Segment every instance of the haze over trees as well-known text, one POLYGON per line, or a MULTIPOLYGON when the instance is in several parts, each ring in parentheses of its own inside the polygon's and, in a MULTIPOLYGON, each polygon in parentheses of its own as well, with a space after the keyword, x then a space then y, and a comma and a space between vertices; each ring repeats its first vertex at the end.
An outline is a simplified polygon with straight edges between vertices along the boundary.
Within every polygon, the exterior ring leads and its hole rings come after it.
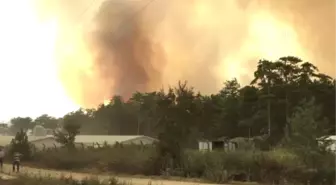
POLYGON ((102 104, 97 109, 87 110, 83 109, 70 113, 63 118, 54 118, 47 115, 43 115, 35 119, 18 117, 12 119, 10 129, 14 134, 21 129, 32 129, 36 125, 41 125, 47 128, 54 129, 62 125, 67 120, 80 125, 80 134, 145 135, 155 137, 165 137, 162 131, 164 130, 168 133, 173 133, 183 141, 183 145, 192 146, 198 138, 210 139, 225 136, 230 138, 237 137, 251 137, 265 135, 270 135, 268 139, 270 143, 275 144, 282 140, 286 133, 290 135, 295 131, 295 121, 289 119, 302 101, 313 102, 314 106, 318 106, 321 113, 320 117, 324 119, 325 134, 331 134, 335 132, 335 80, 325 74, 319 72, 316 66, 308 62, 305 62, 298 58, 289 56, 281 58, 275 61, 260 60, 254 73, 254 78, 249 85, 243 86, 235 79, 224 82, 223 87, 218 93, 210 95, 204 95, 196 91, 185 82, 179 82, 175 87, 153 92, 135 92, 132 98, 126 100, 117 95, 111 98, 110 104, 102 104))

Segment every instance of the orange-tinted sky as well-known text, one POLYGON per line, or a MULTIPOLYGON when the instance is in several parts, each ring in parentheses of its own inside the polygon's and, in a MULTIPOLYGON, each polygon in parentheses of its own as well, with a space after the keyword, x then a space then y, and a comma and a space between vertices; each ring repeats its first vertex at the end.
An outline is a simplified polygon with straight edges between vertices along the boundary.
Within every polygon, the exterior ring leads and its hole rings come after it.
POLYGON ((0 93, 0 119, 8 119, 14 116, 37 116, 44 113, 60 116, 81 106, 93 107, 117 93, 128 96, 136 90, 143 91, 155 90, 168 85, 175 85, 178 80, 186 80, 197 89, 205 93, 215 92, 221 88, 223 81, 235 77, 245 84, 251 77, 257 60, 261 58, 274 59, 286 55, 294 55, 313 62, 330 75, 335 73, 335 1, 331 0, 320 1, 316 0, 284 0, 280 1, 242 0, 156 0, 147 7, 145 11, 131 19, 128 18, 146 4, 149 0, 109 0, 104 3, 100 0, 12 0, 1 2, 0 11, 1 28, 0 33, 0 84, 3 89, 0 93))

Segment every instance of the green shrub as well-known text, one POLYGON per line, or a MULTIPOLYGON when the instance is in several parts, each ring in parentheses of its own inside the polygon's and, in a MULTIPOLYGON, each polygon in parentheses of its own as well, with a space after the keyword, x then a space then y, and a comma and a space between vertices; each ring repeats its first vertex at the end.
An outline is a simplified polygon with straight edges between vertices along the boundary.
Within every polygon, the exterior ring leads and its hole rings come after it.
POLYGON ((34 158, 35 162, 43 167, 60 169, 77 170, 85 168, 94 169, 103 172, 108 172, 128 174, 160 175, 202 178, 212 182, 223 183, 233 180, 243 181, 247 180, 271 183, 279 183, 283 181, 294 182, 298 184, 310 182, 325 182, 330 184, 335 182, 335 155, 330 153, 312 152, 298 152, 295 150, 283 148, 276 148, 270 151, 259 151, 255 150, 226 152, 222 151, 205 152, 201 152, 194 150, 188 150, 183 153, 182 159, 183 163, 180 167, 176 168, 169 164, 169 158, 163 158, 157 155, 154 148, 139 149, 139 147, 133 146, 125 146, 123 147, 105 147, 97 149, 81 149, 73 151, 63 150, 48 152, 40 152, 34 158))
POLYGON ((42 168, 43 167, 58 169, 63 169, 68 170, 84 168, 94 164, 96 160, 98 160, 97 156, 92 153, 89 151, 86 152, 84 156, 81 151, 73 150, 75 151, 70 151, 66 149, 62 150, 54 151, 47 151, 38 153, 34 156, 34 160, 39 161, 38 165, 39 164, 42 168))
POLYGON ((66 178, 62 177, 59 179, 48 177, 43 177, 41 176, 37 177, 19 176, 17 178, 10 180, 1 180, 1 177, 0 180, 0 184, 3 185, 126 185, 131 183, 121 182, 119 181, 115 178, 110 178, 109 180, 105 181, 101 181, 97 178, 89 178, 81 180, 76 180, 71 178, 66 178))
POLYGON ((134 146, 127 146, 129 147, 118 148, 114 148, 110 147, 97 149, 86 149, 84 150, 80 149, 74 150, 60 149, 56 151, 46 151, 37 153, 34 157, 34 163, 41 167, 52 168, 56 169, 77 170, 86 168, 90 169, 94 168, 100 171, 133 174, 140 174, 150 170, 147 168, 151 168, 150 161, 154 150, 150 148, 144 150, 134 146))

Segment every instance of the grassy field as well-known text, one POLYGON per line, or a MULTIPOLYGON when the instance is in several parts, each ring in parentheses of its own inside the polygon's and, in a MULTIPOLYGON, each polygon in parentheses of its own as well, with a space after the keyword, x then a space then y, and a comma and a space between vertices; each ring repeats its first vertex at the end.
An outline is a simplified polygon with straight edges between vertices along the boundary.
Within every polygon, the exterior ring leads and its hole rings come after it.
POLYGON ((335 155, 330 153, 319 153, 315 154, 307 153, 300 153, 284 148, 276 148, 271 151, 245 151, 223 152, 216 152, 202 153, 197 151, 187 150, 183 155, 183 168, 171 168, 168 163, 164 168, 158 159, 160 159, 152 148, 142 148, 131 146, 120 148, 110 147, 95 149, 80 149, 71 151, 60 149, 40 152, 36 153, 30 160, 24 162, 24 164, 33 167, 32 169, 52 169, 48 171, 59 173, 79 172, 75 174, 87 174, 104 176, 105 177, 116 175, 120 178, 135 180, 141 184, 148 184, 148 182, 167 182, 169 184, 181 184, 181 180, 189 184, 199 184, 207 182, 218 183, 231 183, 234 181, 245 181, 248 179, 255 182, 262 182, 266 184, 271 184, 274 182, 292 182, 297 185, 309 182, 319 182, 324 181, 328 184, 334 184, 335 176, 335 155))
MULTIPOLYGON (((31 177, 41 177, 43 178, 61 179, 63 178, 76 180, 79 181, 85 179, 98 179, 101 181, 109 181, 111 178, 111 176, 103 175, 97 175, 85 173, 78 173, 66 171, 53 170, 49 170, 36 168, 27 167, 23 167, 20 173, 21 174, 31 177)), ((113 177, 113 179, 114 179, 125 184, 140 185, 211 185, 210 183, 192 182, 180 181, 174 180, 170 180, 154 178, 147 178, 125 177, 113 177)), ((7 175, 13 176, 17 176, 16 172, 14 174, 10 171, 12 166, 5 164, 4 169, 4 173, 7 175)), ((29 184, 21 184, 24 185, 31 185, 29 184)), ((33 185, 39 185, 37 184, 30 184, 33 185)), ((43 185, 49 185, 47 184, 40 184, 43 185)), ((12 184, 15 185, 17 184, 12 184)))
MULTIPOLYGON (((134 185, 139 184, 138 182, 134 181, 135 182, 127 181, 129 182, 124 181, 120 181, 119 179, 112 177, 108 179, 103 179, 103 180, 96 176, 97 177, 87 177, 80 179, 76 179, 76 177, 74 176, 63 176, 59 178, 57 178, 50 176, 38 175, 24 174, 8 175, 1 173, 0 174, 0 184, 3 185, 134 185)), ((162 184, 171 185, 175 185, 179 184, 184 185, 186 184, 182 182, 177 183, 173 182, 166 183, 158 182, 152 182, 152 181, 147 183, 147 185, 164 185, 162 184)), ((259 185, 261 184, 253 183, 237 183, 239 182, 230 184, 231 185, 259 185)), ((194 183, 194 185, 199 185, 201 184, 194 183)))
POLYGON ((0 184, 3 185, 130 185, 133 183, 121 182, 114 178, 111 178, 105 181, 101 181, 97 178, 88 178, 79 180, 71 178, 67 178, 63 177, 62 178, 58 178, 39 176, 19 175, 13 176, 9 176, 12 178, 9 178, 5 176, 0 174, 0 184))

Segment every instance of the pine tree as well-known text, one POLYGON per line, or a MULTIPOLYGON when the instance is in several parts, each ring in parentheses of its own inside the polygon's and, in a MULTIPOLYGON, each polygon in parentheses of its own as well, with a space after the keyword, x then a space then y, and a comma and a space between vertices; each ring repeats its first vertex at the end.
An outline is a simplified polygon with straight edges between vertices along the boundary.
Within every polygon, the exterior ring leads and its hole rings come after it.
POLYGON ((22 154, 22 159, 30 159, 32 156, 32 148, 30 142, 29 144, 27 133, 21 129, 21 131, 17 132, 17 133, 14 139, 13 138, 10 145, 10 149, 9 152, 12 156, 15 152, 22 154))

